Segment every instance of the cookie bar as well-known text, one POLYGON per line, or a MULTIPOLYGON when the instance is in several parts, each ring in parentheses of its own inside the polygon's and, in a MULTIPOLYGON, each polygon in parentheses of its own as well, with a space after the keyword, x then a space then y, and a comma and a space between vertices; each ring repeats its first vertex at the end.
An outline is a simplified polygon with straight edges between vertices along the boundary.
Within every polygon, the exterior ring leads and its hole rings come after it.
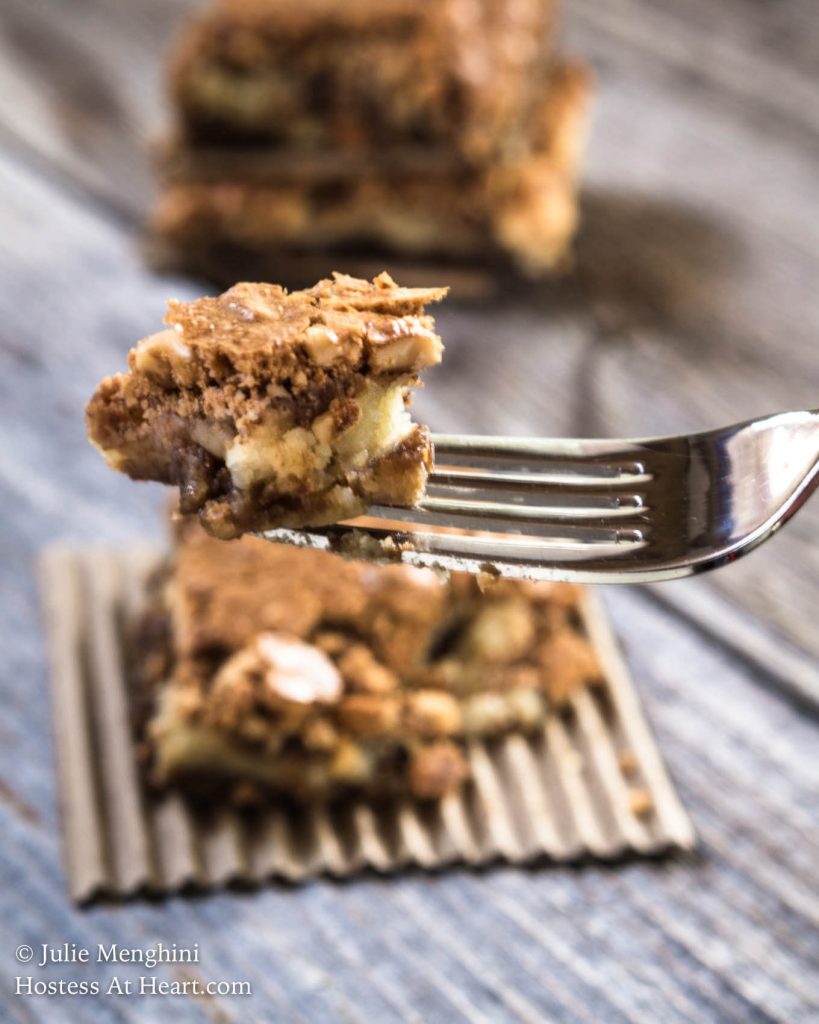
POLYGON ((561 264, 577 223, 576 185, 584 136, 589 85, 584 69, 566 61, 551 67, 541 93, 528 115, 525 132, 491 163, 478 167, 466 165, 444 153, 423 153, 411 148, 386 150, 370 161, 342 155, 336 160, 284 157, 267 148, 251 152, 170 146, 163 160, 164 188, 152 223, 152 235, 178 254, 180 264, 219 265, 219 253, 229 248, 262 259, 271 252, 303 254, 312 251, 334 253, 378 252, 393 258, 510 261, 525 274, 536 276, 561 264))
POLYGON ((178 485, 182 513, 197 513, 207 531, 224 539, 281 526, 322 526, 357 515, 373 504, 413 506, 423 493, 432 455, 427 429, 412 422, 408 413, 409 389, 419 383, 418 372, 440 361, 443 346, 423 306, 443 298, 446 288, 404 289, 383 273, 371 282, 337 274, 305 291, 291 292, 270 284, 238 284, 219 297, 169 303, 166 329, 143 340, 129 353, 129 372, 104 379, 87 406, 87 432, 110 466, 135 478, 178 485))
POLYGON ((154 579, 150 603, 135 633, 131 681, 139 735, 152 781, 207 795, 224 788, 244 800, 272 791, 300 800, 327 799, 353 792, 376 798, 406 795, 433 800, 457 789, 468 776, 464 742, 511 732, 531 732, 579 687, 599 681, 600 666, 578 618, 579 590, 575 585, 498 581, 482 591, 473 576, 454 576, 444 582, 430 570, 349 562, 327 553, 276 545, 249 536, 227 545, 211 538, 195 522, 183 523, 176 552, 154 579))
POLYGON ((498 3, 494 0, 345 0, 218 0, 184 30, 171 61, 170 86, 185 138, 196 144, 242 141, 302 149, 379 151, 385 144, 411 143, 453 149, 468 159, 485 159, 505 137, 526 103, 533 79, 549 54, 553 27, 553 0, 518 0, 514 3, 498 3))

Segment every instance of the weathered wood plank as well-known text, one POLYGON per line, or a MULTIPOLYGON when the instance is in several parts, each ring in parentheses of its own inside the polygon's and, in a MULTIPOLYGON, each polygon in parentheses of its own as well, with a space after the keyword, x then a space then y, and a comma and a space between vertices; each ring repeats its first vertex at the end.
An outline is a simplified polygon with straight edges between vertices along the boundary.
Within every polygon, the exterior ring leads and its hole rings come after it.
POLYGON ((6 0, 0 18, 0 137, 29 155, 44 161, 136 224, 141 217, 152 190, 148 154, 150 142, 164 119, 160 67, 160 58, 177 21, 196 6, 195 0, 147 0, 138 4, 121 4, 111 0, 77 0, 68 6, 41 0, 6 0))

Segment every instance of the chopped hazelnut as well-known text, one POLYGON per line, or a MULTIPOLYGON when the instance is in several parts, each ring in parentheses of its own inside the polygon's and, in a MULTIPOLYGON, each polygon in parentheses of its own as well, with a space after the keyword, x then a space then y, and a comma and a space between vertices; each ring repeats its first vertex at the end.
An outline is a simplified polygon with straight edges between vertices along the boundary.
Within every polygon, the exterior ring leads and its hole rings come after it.
POLYGON ((509 727, 511 716, 511 709, 505 697, 498 693, 479 693, 473 695, 465 700, 463 709, 464 731, 469 734, 476 735, 488 735, 502 731, 509 727))
POLYGON ((596 655, 588 640, 569 629, 563 629, 543 644, 538 651, 538 659, 543 671, 543 686, 550 699, 557 704, 565 703, 575 690, 585 684, 600 679, 601 669, 596 655))
POLYGON ((334 664, 319 650, 294 638, 265 632, 257 637, 254 646, 263 673, 266 686, 278 697, 293 703, 308 704, 315 702, 334 702, 340 697, 342 690, 342 680, 334 664))
POLYGON ((378 288, 384 290, 389 291, 397 287, 396 283, 389 273, 386 271, 381 271, 373 280, 374 285, 378 288))
POLYGON ((346 648, 350 646, 350 640, 348 636, 341 632, 329 630, 317 633, 313 639, 315 646, 324 653, 332 657, 340 655, 346 648))
POLYGON ((305 349, 313 362, 321 366, 326 366, 344 359, 353 362, 357 360, 362 348, 362 342, 360 338, 347 335, 341 340, 335 331, 323 324, 315 323, 306 329, 303 342, 305 349))
POLYGON ((370 770, 370 763, 362 750, 354 741, 347 739, 341 739, 335 750, 328 768, 328 773, 335 781, 351 783, 360 783, 366 779, 370 770))
POLYGON ((343 700, 338 708, 338 719, 341 727, 357 735, 376 735, 388 733, 397 727, 399 719, 399 703, 397 699, 374 694, 362 693, 351 695, 343 700))
POLYGON ((457 701, 451 694, 436 690, 420 690, 407 695, 405 702, 406 725, 408 729, 425 737, 443 736, 455 734, 461 729, 462 723, 461 711, 457 701))
POLYGON ((226 661, 217 672, 206 707, 209 721, 220 728, 239 731, 248 739, 260 740, 271 731, 270 715, 275 713, 275 732, 278 736, 299 730, 315 703, 332 703, 340 696, 342 685, 341 678, 331 661, 318 650, 294 638, 275 633, 262 633, 226 661), (264 711, 266 718, 259 718, 258 711, 264 711))
POLYGON ((398 678, 396 674, 376 660, 369 648, 361 644, 355 644, 339 659, 338 668, 350 689, 367 693, 383 693, 395 690, 398 686, 398 678))
POLYGON ((269 732, 269 724, 260 715, 246 715, 236 726, 246 740, 252 743, 263 743, 269 732))
POLYGON ((413 796, 419 799, 437 799, 458 789, 468 774, 468 770, 463 755, 458 747, 446 740, 420 746, 412 754, 408 770, 408 785, 413 796))
POLYGON ((308 750, 316 752, 326 752, 335 748, 339 739, 337 730, 332 723, 325 718, 315 718, 306 723, 302 735, 304 745, 308 750))
POLYGON ((145 338, 135 347, 129 360, 132 368, 164 387, 172 387, 177 377, 185 377, 186 364, 190 364, 191 352, 174 329, 166 329, 145 338))
POLYGON ((378 373, 393 371, 417 372, 424 368, 440 362, 443 347, 439 337, 423 323, 421 318, 409 316, 391 321, 388 328, 376 330, 371 328, 367 336, 371 343, 369 357, 371 367, 378 373))
POLYGON ((465 680, 464 667, 462 662, 455 658, 449 657, 427 664, 423 664, 413 676, 414 683, 421 688, 432 688, 450 691, 458 691, 465 680))
POLYGON ((466 653, 471 657, 496 663, 512 661, 529 651, 534 638, 534 622, 530 606, 524 600, 507 598, 489 604, 478 613, 465 636, 466 653))
POLYGON ((522 687, 509 691, 507 698, 510 714, 516 725, 523 729, 533 729, 544 721, 545 711, 543 698, 536 690, 522 687))
POLYGON ((499 579, 497 569, 493 566, 488 566, 480 571, 476 577, 476 581, 479 591, 483 594, 489 591, 497 585, 499 579))

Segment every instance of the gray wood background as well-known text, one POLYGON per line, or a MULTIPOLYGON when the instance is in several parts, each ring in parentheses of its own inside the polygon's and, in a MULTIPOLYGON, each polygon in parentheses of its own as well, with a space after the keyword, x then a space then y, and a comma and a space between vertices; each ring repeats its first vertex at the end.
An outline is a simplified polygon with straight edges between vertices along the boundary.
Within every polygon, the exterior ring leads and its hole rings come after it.
MULTIPOLYGON (((152 275, 142 264, 134 241, 151 193, 147 145, 165 119, 158 72, 170 28, 193 4, 166 0, 0 0, 0 581, 3 713, 0 726, 0 1019, 14 1021, 360 1021, 803 1022, 819 1020, 819 766, 816 753, 819 698, 819 500, 815 499, 773 543, 714 577, 605 594, 661 745, 702 839, 696 856, 658 862, 404 877, 105 907, 80 912, 67 902, 60 865, 45 660, 33 574, 35 554, 51 539, 122 541, 159 535, 161 493, 110 474, 84 440, 81 407, 99 376, 121 366, 130 343, 157 327, 167 296, 194 296, 202 284, 152 275), (15 977, 89 979, 87 965, 23 971, 13 957, 19 943, 146 944, 158 941, 201 945, 196 969, 159 968, 162 979, 250 980, 251 998, 15 997, 15 977)), ((819 11, 814 0, 566 0, 566 45, 595 64, 599 91, 585 183, 584 220, 574 272, 527 302, 481 310, 451 307, 439 313, 448 356, 418 405, 435 428, 542 434, 640 434, 701 428, 762 413, 819 405, 819 11)))

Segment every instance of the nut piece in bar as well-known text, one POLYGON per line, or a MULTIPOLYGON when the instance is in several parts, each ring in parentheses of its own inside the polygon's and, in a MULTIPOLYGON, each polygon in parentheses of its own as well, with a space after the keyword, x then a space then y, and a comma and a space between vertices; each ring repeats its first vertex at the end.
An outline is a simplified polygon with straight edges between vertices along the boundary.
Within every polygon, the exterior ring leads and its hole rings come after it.
POLYGON ((182 513, 197 513, 207 532, 224 539, 273 528, 327 525, 359 514, 372 504, 411 506, 422 496, 431 462, 431 442, 426 428, 412 422, 408 413, 409 389, 419 383, 418 373, 441 360, 442 345, 424 305, 442 299, 446 288, 401 289, 385 272, 371 282, 337 274, 307 290, 289 293, 277 285, 241 283, 216 298, 169 303, 166 329, 141 341, 129 354, 129 372, 103 379, 86 408, 88 435, 112 467, 138 479, 178 485, 182 513))
POLYGON ((466 741, 538 730, 551 710, 568 700, 578 688, 599 682, 601 670, 578 614, 581 591, 577 586, 502 580, 482 591, 474 577, 456 575, 443 581, 430 570, 349 562, 327 553, 272 544, 250 536, 226 545, 205 534, 194 520, 183 520, 175 552, 153 577, 145 612, 133 629, 130 680, 136 726, 150 779, 204 797, 226 792, 238 799, 258 799, 271 792, 299 801, 326 800, 353 793, 377 799, 405 796, 434 800, 458 789, 469 776, 466 741))

